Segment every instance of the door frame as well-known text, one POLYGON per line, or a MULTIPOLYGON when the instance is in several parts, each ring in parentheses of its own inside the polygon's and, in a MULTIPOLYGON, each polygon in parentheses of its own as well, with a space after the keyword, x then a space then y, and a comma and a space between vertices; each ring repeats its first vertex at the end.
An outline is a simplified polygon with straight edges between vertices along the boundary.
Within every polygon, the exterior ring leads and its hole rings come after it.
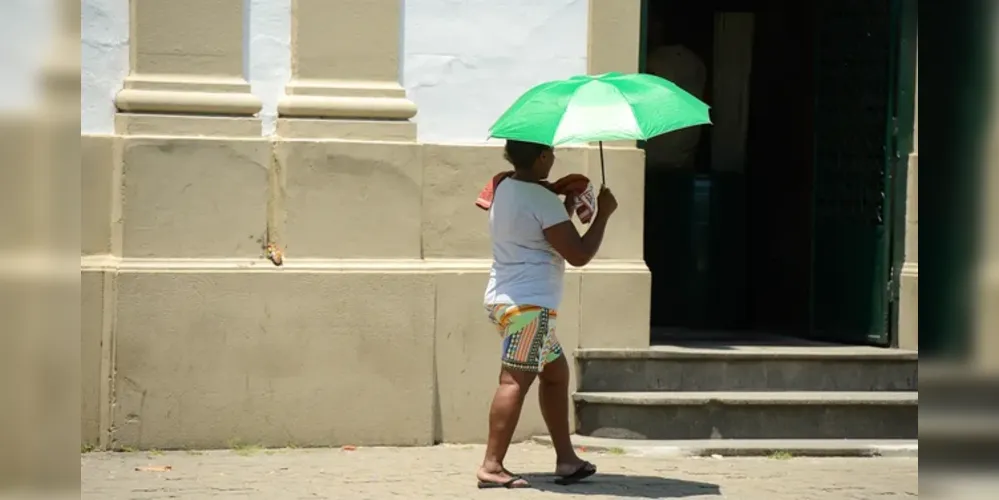
MULTIPOLYGON (((908 160, 913 150, 916 92, 918 77, 916 69, 918 53, 918 6, 916 0, 875 0, 897 3, 897 12, 895 21, 894 56, 893 67, 885 69, 891 72, 892 87, 890 96, 893 118, 890 123, 891 133, 886 140, 887 179, 885 185, 886 194, 891 201, 885 209, 885 221, 888 226, 888 248, 889 272, 885 286, 888 299, 886 322, 887 346, 897 347, 899 339, 899 301, 902 266, 905 260, 905 223, 908 194, 908 160)), ((649 2, 666 0, 640 0, 639 46, 637 67, 639 72, 646 71, 648 16, 649 2)), ((638 141, 637 147, 644 148, 644 142, 638 141)), ((809 311, 810 323, 814 317, 813 311, 809 311)))
MULTIPOLYGON (((916 0, 872 0, 891 2, 891 29, 894 35, 891 39, 889 68, 885 68, 889 77, 888 114, 885 130, 885 155, 884 196, 889 201, 883 208, 883 217, 887 235, 886 261, 887 272, 883 283, 886 306, 884 314, 884 334, 877 339, 869 334, 867 344, 883 347, 898 347, 899 306, 901 273, 905 257, 905 220, 908 195, 908 158, 913 149, 915 118, 915 90, 918 83, 916 71, 918 33, 917 29, 918 7, 916 0)), ((813 224, 812 235, 809 319, 811 336, 816 334, 815 311, 815 229, 813 224)))
POLYGON ((648 33, 648 18, 649 0, 641 0, 640 13, 639 46, 637 67, 639 73, 646 73, 646 63, 648 47, 648 43, 647 39, 648 33))
POLYGON ((899 342, 899 311, 901 276, 905 258, 906 220, 908 200, 908 171, 910 155, 914 152, 915 125, 916 121, 915 111, 918 80, 917 64, 918 52, 918 2, 911 0, 898 0, 900 4, 895 89, 894 156, 890 169, 890 186, 892 197, 890 218, 891 228, 890 252, 889 311, 888 334, 890 347, 898 348, 899 342))

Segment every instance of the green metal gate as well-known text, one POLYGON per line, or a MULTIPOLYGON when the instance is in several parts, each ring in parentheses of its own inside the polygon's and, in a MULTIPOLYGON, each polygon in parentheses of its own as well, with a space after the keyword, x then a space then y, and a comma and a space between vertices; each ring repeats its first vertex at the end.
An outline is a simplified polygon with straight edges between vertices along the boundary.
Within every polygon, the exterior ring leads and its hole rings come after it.
POLYGON ((892 283, 892 239, 894 175, 899 163, 896 89, 898 76, 899 32, 903 0, 819 0, 814 4, 814 82, 815 88, 814 143, 813 224, 811 280, 811 329, 813 337, 837 342, 888 345, 890 341, 890 315, 893 298, 892 283))

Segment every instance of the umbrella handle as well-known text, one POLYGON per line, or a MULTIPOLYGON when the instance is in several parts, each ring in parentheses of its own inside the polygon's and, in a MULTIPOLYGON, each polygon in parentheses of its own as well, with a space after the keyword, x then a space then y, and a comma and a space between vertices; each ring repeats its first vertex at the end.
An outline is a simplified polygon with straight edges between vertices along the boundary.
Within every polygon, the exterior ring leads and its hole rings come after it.
POLYGON ((603 141, 599 141, 600 167, 601 165, 601 189, 605 186, 606 182, 605 169, 604 158, 603 141))

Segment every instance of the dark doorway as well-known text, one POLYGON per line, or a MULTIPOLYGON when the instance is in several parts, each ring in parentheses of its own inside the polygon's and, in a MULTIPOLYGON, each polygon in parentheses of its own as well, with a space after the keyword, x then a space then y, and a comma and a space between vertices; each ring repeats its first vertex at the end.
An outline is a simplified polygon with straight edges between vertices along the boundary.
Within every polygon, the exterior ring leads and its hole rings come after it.
POLYGON ((647 142, 645 230, 645 259, 652 273, 652 337, 705 336, 718 331, 738 335, 779 334, 845 342, 887 344, 891 230, 889 171, 891 167, 894 59, 893 0, 821 0, 811 3, 758 0, 647 0, 644 69, 677 82, 712 105, 714 125, 690 135, 647 142))

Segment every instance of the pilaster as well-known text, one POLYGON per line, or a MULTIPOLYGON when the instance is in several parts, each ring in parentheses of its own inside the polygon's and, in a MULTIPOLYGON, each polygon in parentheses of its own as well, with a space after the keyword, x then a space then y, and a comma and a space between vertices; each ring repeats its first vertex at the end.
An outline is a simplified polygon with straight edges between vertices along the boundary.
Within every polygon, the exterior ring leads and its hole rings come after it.
POLYGON ((292 0, 292 79, 286 88, 286 95, 279 103, 278 134, 287 137, 316 137, 358 140, 415 140, 416 125, 408 120, 416 114, 416 105, 407 98, 400 81, 401 0, 292 0))
POLYGON ((243 37, 245 9, 243 0, 178 0, 162 1, 130 0, 130 72, 115 100, 120 113, 116 118, 116 133, 133 135, 260 136, 259 122, 251 117, 261 110, 261 100, 250 92, 250 86, 244 76, 244 44, 243 37))
POLYGON ((900 278, 900 300, 899 305, 898 344, 900 348, 918 350, 919 343, 918 326, 918 292, 919 272, 918 239, 919 231, 918 198, 919 191, 918 186, 919 163, 918 148, 918 64, 917 62, 912 147, 908 160, 905 223, 905 256, 900 278))

